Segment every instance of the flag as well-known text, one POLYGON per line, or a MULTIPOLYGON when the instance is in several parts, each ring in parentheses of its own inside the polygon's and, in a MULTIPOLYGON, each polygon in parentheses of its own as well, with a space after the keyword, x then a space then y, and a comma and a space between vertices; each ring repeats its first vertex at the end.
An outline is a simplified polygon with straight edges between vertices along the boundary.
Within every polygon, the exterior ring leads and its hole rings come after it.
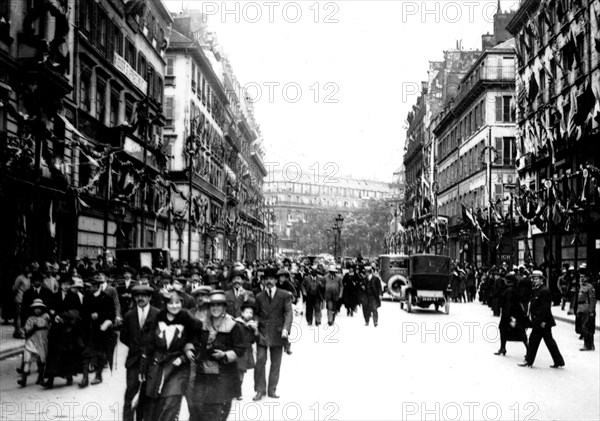
POLYGON ((50 201, 49 210, 49 220, 48 225, 49 231, 51 238, 55 238, 56 232, 56 222, 54 221, 53 208, 53 200, 50 201))
POLYGON ((577 112, 574 119, 575 124, 582 126, 586 121, 590 113, 594 108, 596 100, 592 88, 591 83, 589 83, 587 87, 583 93, 577 97, 577 112))
POLYGON ((466 207, 464 203, 461 202, 463 221, 464 223, 469 222, 475 229, 477 226, 477 224, 472 214, 471 210, 466 207))
POLYGON ((539 92, 539 86, 538 86, 535 74, 532 74, 530 78, 529 84, 528 97, 528 102, 531 103, 535 100, 539 92))

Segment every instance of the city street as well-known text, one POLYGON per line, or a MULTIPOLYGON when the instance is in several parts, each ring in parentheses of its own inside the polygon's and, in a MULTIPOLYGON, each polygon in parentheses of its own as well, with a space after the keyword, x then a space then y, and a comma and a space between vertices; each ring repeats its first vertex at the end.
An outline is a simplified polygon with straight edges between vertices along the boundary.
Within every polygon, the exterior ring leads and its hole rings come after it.
MULTIPOLYGON (((581 419, 592 420, 600 418, 599 395, 600 360, 597 352, 580 352, 581 344, 571 324, 560 322, 553 332, 566 363, 566 368, 555 370, 548 367, 553 363, 543 343, 533 369, 517 367, 525 351, 520 343, 508 343, 506 357, 492 355, 498 349, 497 320, 488 308, 479 304, 451 304, 451 315, 416 309, 411 315, 400 309, 398 303, 384 302, 380 312, 380 325, 365 327, 362 316, 347 317, 343 309, 335 327, 310 328, 298 315, 292 331, 293 355, 284 357, 278 393, 282 396, 279 400, 267 399, 258 403, 252 402, 253 390, 252 373, 247 374, 243 387, 244 401, 234 403, 229 419, 234 420, 374 420, 424 420, 459 419, 463 420, 500 419, 504 420, 539 419, 568 420, 581 419)), ((1 420, 120 420, 125 381, 124 361, 127 349, 121 345, 118 350, 117 370, 106 376, 103 384, 82 390, 76 387, 63 387, 64 380, 57 378, 55 390, 46 391, 33 384, 35 376, 29 378, 30 385, 24 389, 18 387, 15 370, 20 360, 13 358, 0 362, 2 407, 1 420)), ((180 419, 188 419, 185 404, 180 419)), ((596 348, 600 348, 596 334, 596 348)))

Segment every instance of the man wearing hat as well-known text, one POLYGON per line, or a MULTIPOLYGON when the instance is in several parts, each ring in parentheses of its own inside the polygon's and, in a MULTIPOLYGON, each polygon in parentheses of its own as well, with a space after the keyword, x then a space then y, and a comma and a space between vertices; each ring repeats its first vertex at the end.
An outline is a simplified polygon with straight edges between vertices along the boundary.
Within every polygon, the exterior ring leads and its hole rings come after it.
MULTIPOLYGON (((128 347, 128 353, 125 363, 126 371, 126 390, 124 399, 123 414, 123 420, 130 421, 134 419, 131 406, 132 400, 140 387, 140 383, 139 378, 144 342, 150 333, 150 328, 154 320, 159 313, 159 309, 150 305, 150 300, 154 293, 154 289, 148 285, 136 285, 131 287, 131 293, 135 304, 133 308, 126 313, 121 328, 120 341, 128 347)), ((140 401, 136 409, 137 416, 136 419, 141 419, 143 412, 143 406, 140 401)), ((144 394, 140 392, 140 399, 144 394)))
POLYGON ((579 323, 579 332, 583 337, 584 345, 579 351, 591 351, 595 350, 594 340, 595 326, 595 322, 596 298, 595 289, 591 282, 591 273, 585 264, 581 264, 579 271, 580 284, 577 302, 577 311, 576 315, 579 323))
POLYGON ((72 385, 74 376, 82 365, 81 357, 82 351, 81 344, 83 340, 81 329, 81 320, 80 316, 83 310, 83 293, 80 297, 80 291, 83 287, 83 281, 78 277, 74 277, 69 281, 62 276, 59 280, 61 290, 55 294, 52 306, 53 322, 49 334, 48 356, 46 370, 46 380, 42 386, 46 389, 53 389, 55 377, 65 377, 67 385, 72 385))
POLYGON ((115 286, 119 300, 121 312, 124 314, 128 312, 134 306, 134 302, 131 291, 136 283, 133 278, 135 273, 134 269, 128 266, 124 266, 121 270, 121 279, 117 280, 114 286, 115 286))
POLYGON ((532 286, 533 290, 530 306, 530 318, 532 329, 529 338, 529 347, 524 361, 518 366, 527 367, 531 367, 534 363, 541 340, 543 339, 553 359, 554 363, 550 368, 557 368, 565 366, 564 360, 552 335, 551 328, 556 325, 551 311, 552 297, 549 289, 544 285, 545 279, 543 272, 540 270, 534 270, 531 275, 532 286))
POLYGON ((90 384, 94 385, 102 383, 102 373, 105 363, 108 361, 112 368, 112 354, 115 346, 114 327, 117 314, 115 310, 115 302, 113 298, 107 294, 106 278, 104 272, 100 269, 93 278, 90 291, 84 298, 82 317, 84 326, 85 348, 83 356, 83 378, 79 385, 82 388, 87 387, 89 383, 89 373, 90 363, 94 364, 96 375, 90 384))
POLYGON ((324 299, 325 282, 322 276, 317 273, 317 267, 316 265, 312 267, 310 272, 303 278, 302 288, 306 296, 306 319, 309 326, 311 326, 313 322, 313 316, 314 314, 315 325, 318 326, 321 324, 321 310, 324 299))
POLYGON ((257 344, 257 361, 254 376, 256 396, 252 399, 259 402, 267 393, 270 398, 279 398, 276 392, 279 379, 283 348, 286 344, 293 320, 292 304, 293 298, 291 294, 276 287, 277 273, 277 268, 270 268, 265 270, 264 280, 265 290, 256 295, 256 314, 258 321, 259 338, 257 344), (270 354, 270 365, 268 385, 266 379, 266 370, 267 350, 270 354))
POLYGON ((375 328, 378 326, 378 309, 381 305, 381 297, 383 293, 382 290, 381 281, 379 277, 373 274, 373 269, 369 266, 365 268, 366 276, 362 283, 361 289, 362 289, 364 298, 363 301, 363 314, 365 321, 365 326, 368 326, 371 316, 372 316, 375 328))
POLYGON ((243 288, 242 284, 246 276, 246 273, 244 269, 237 269, 232 272, 231 279, 232 289, 225 291, 225 294, 227 302, 227 313, 236 318, 241 316, 241 306, 245 303, 254 304, 255 298, 253 293, 243 288))
POLYGON ((337 303, 341 300, 343 293, 343 285, 341 276, 339 276, 337 268, 335 264, 329 265, 329 274, 325 278, 325 297, 328 319, 328 323, 330 326, 334 324, 337 311, 337 303))

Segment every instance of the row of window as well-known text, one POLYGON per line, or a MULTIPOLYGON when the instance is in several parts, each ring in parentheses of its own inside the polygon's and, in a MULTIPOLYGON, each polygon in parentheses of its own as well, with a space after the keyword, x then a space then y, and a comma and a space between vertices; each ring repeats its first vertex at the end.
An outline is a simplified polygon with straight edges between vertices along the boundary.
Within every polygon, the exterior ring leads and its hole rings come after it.
POLYGON ((275 182, 266 184, 266 191, 272 192, 285 191, 304 194, 336 196, 355 198, 382 198, 385 196, 384 192, 379 191, 363 190, 340 187, 335 187, 312 184, 288 182, 275 182))
MULTIPOLYGON (((485 97, 467 113, 463 117, 438 143, 438 156, 442 159, 464 141, 465 141, 484 125, 486 121, 485 106, 485 97)), ((516 102, 514 96, 497 96, 495 99, 495 123, 514 123, 516 120, 516 102)))
MULTIPOLYGON (((115 53, 123 57, 126 61, 148 84, 147 89, 150 97, 158 103, 162 104, 163 94, 163 81, 161 76, 147 60, 143 53, 137 51, 134 43, 129 37, 124 37, 122 32, 118 25, 109 19, 107 14, 95 1, 81 1, 79 11, 79 27, 82 33, 87 36, 91 44, 110 61, 113 62, 115 53)), ((160 29, 159 33, 161 38, 160 43, 164 37, 164 30, 160 29)))
MULTIPOLYGON (((524 30, 519 37, 519 41, 522 46, 522 53, 525 64, 536 55, 540 48, 545 47, 551 38, 563 24, 566 17, 568 17, 568 12, 573 11, 583 5, 583 0, 557 0, 549 3, 542 8, 536 18, 532 19, 530 26, 526 26, 524 30)), ((585 63, 584 59, 586 51, 583 45, 579 46, 579 40, 577 40, 577 53, 580 58, 580 63, 585 63)), ((563 60, 571 60, 571 58, 565 57, 567 54, 562 53, 563 60)), ((565 68, 571 69, 570 66, 565 68)), ((565 65, 569 63, 564 62, 565 65)))
MULTIPOLYGON (((480 142, 439 173, 438 178, 441 191, 460 181, 467 178, 481 170, 484 165, 483 153, 486 140, 481 140, 480 142)), ((494 162, 495 165, 514 167, 516 163, 516 139, 513 137, 497 137, 493 139, 497 158, 494 162)))
POLYGON ((294 203, 308 205, 350 208, 362 208, 366 206, 364 202, 356 201, 342 201, 329 198, 317 197, 308 197, 287 195, 283 195, 273 195, 268 201, 269 204, 274 205, 279 204, 294 203))

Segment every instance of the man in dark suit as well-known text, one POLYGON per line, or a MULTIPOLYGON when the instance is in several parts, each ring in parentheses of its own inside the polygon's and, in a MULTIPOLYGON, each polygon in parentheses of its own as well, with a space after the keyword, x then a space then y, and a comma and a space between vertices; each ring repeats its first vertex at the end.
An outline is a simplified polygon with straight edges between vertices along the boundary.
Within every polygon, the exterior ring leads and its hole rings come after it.
POLYGON ((289 292, 276 288, 277 274, 277 268, 270 268, 265 271, 264 281, 266 289, 256 296, 256 315, 258 319, 258 326, 259 336, 257 344, 257 359, 254 376, 256 396, 252 399, 259 402, 267 393, 270 398, 279 398, 276 392, 280 371, 283 349, 286 344, 292 323, 292 305, 293 297, 289 292), (270 353, 270 366, 268 388, 266 380, 266 371, 267 349, 270 353))
POLYGON ((85 341, 85 349, 83 355, 83 378, 79 385, 82 388, 87 387, 89 383, 88 377, 90 363, 94 363, 96 375, 90 384, 94 385, 102 383, 102 373, 104 365, 107 361, 112 365, 112 353, 114 350, 114 327, 116 318, 115 303, 112 297, 108 295, 106 286, 105 277, 97 275, 94 278, 90 291, 84 298, 82 316, 85 341))
POLYGON ((41 299, 45 305, 49 308, 52 306, 53 300, 53 292, 50 290, 42 286, 43 282, 44 276, 41 272, 37 271, 32 274, 31 284, 31 288, 30 288, 24 292, 21 310, 21 319, 24 323, 27 319, 31 304, 32 304, 35 299, 41 299))
MULTIPOLYGON (((136 306, 125 314, 120 336, 120 341, 129 348, 125 364, 126 370, 126 389, 123 410, 123 420, 130 421, 134 419, 131 406, 132 400, 140 386, 140 381, 139 377, 143 351, 143 346, 145 339, 150 333, 150 327, 159 312, 157 308, 150 305, 150 301, 154 292, 153 288, 148 285, 137 285, 132 287, 131 292, 136 306)), ((143 410, 143 406, 140 401, 136 410, 136 419, 142 419, 143 410)), ((142 398, 143 393, 140 393, 140 398, 142 398)))
POLYGON ((531 277, 533 291, 530 306, 530 317, 532 328, 529 339, 529 345, 525 361, 518 366, 531 367, 534 363, 541 340, 543 339, 553 359, 554 363, 550 368, 557 368, 565 366, 564 360, 552 335, 551 328, 556 325, 555 321, 551 312, 552 298, 550 291, 544 284, 545 278, 542 271, 538 270, 533 270, 531 277))
POLYGON ((365 268, 366 273, 366 277, 363 279, 361 287, 363 294, 363 314, 365 321, 365 326, 368 326, 371 316, 372 316, 375 328, 378 326, 378 309, 381 305, 381 300, 382 292, 381 281, 379 277, 373 274, 373 270, 370 266, 365 268))
POLYGON ((233 288, 225 292, 227 303, 227 313, 231 315, 234 318, 241 317, 241 306, 246 303, 254 307, 255 299, 253 292, 247 290, 242 287, 243 282, 245 278, 245 274, 243 271, 235 270, 232 273, 232 284, 233 288))

